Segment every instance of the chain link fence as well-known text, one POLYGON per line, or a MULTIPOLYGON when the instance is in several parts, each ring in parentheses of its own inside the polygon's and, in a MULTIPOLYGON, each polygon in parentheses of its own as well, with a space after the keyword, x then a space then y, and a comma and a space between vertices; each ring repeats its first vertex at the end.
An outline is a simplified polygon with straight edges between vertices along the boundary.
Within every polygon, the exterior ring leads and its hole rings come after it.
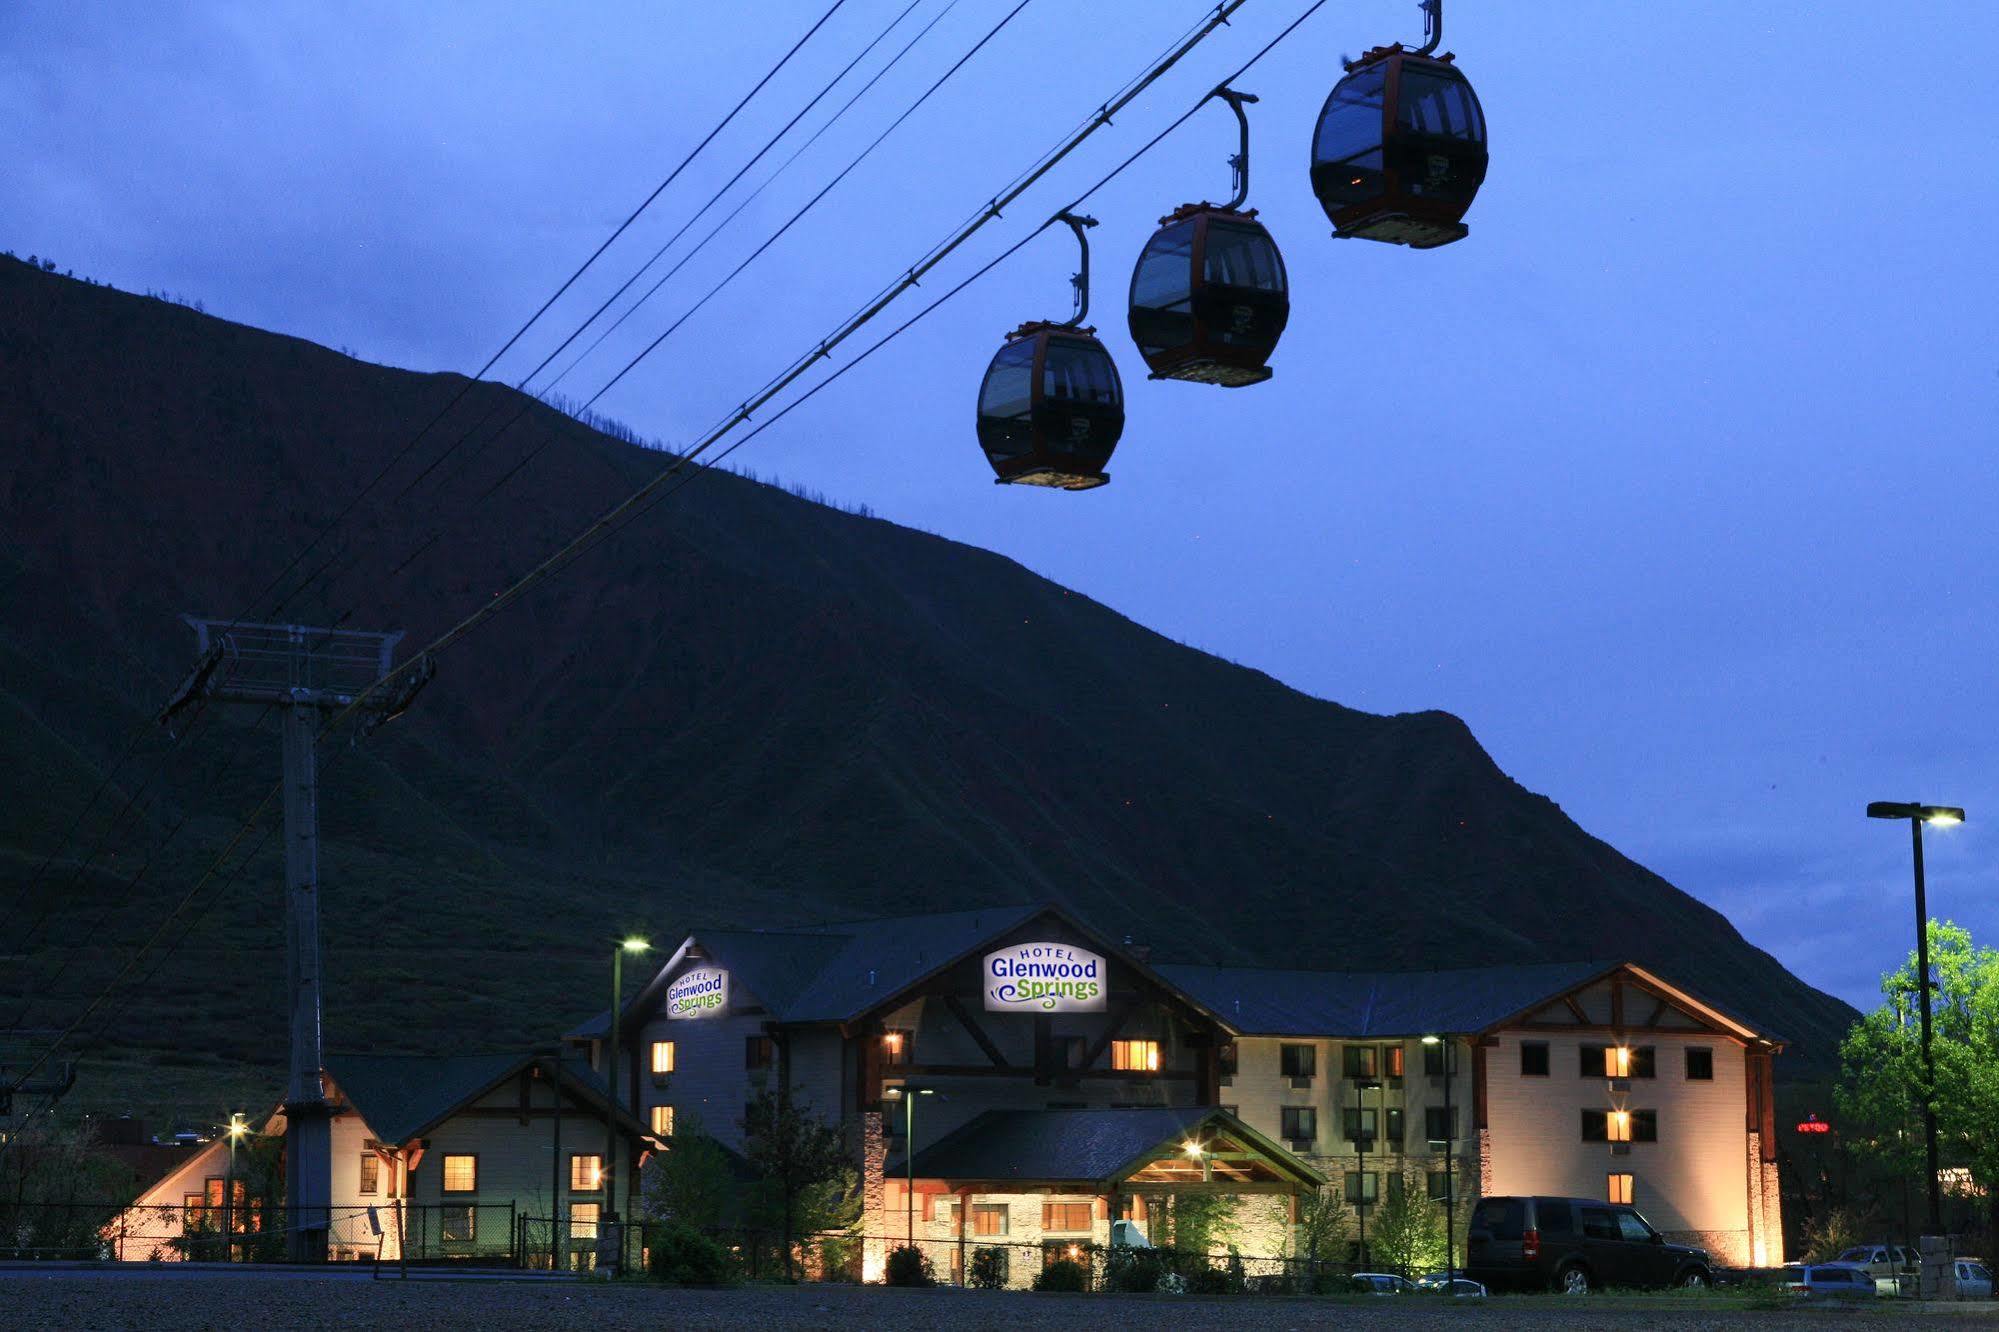
POLYGON ((236 1204, 132 1205, 88 1202, 0 1204, 0 1260, 186 1261, 260 1263, 289 1261, 289 1232, 303 1226, 326 1231, 326 1261, 404 1261, 428 1264, 466 1262, 513 1267, 519 1265, 517 1216, 515 1204, 384 1204, 306 1209, 280 1207, 252 1197, 236 1204))

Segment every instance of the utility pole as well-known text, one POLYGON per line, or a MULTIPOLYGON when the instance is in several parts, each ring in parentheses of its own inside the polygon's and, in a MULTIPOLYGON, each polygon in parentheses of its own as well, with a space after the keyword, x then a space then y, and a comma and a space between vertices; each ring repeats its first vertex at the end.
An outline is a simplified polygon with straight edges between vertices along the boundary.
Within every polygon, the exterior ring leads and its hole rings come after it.
MULTIPOLYGON (((286 884, 286 957, 290 1055, 284 1110, 288 1256, 294 1261, 322 1261, 326 1256, 331 1163, 330 1110, 325 1099, 323 1071, 318 825, 317 738, 327 715, 348 708, 365 689, 390 673, 393 648, 403 634, 205 619, 182 616, 197 634, 199 659, 158 719, 166 725, 197 699, 272 706, 281 710, 286 884)), ((427 658, 368 707, 362 724, 367 730, 400 714, 435 670, 427 658)))

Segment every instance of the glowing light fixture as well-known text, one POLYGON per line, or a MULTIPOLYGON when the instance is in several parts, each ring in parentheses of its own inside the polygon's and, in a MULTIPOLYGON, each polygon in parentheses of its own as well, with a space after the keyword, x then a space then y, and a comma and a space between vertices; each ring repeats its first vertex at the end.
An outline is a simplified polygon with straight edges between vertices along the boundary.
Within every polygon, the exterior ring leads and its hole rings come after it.
POLYGON ((1198 1159, 1203 1155, 1204 1149, 1198 1141, 1189 1140, 1184 1145, 1184 1152, 1191 1158, 1198 1159))
POLYGON ((1430 1046, 1441 1044, 1441 1037, 1434 1035, 1425 1035, 1420 1038, 1423 1045, 1430 1046))
POLYGON ((642 938, 634 936, 622 940, 621 947, 625 952, 636 954, 649 951, 650 945, 648 941, 642 938))

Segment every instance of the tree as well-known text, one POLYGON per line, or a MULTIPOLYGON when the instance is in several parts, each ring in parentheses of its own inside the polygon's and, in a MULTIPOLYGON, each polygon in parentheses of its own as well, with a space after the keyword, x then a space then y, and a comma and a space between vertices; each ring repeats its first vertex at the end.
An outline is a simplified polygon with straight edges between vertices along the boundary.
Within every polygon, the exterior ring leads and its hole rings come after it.
MULTIPOLYGON (((1991 1209, 1988 1242, 1999 1242, 1999 1135, 1991 1127, 1999 1122, 1999 950, 1974 946, 1969 931, 1951 922, 1930 921, 1927 928, 1935 991, 1932 1049, 1936 1072, 1934 1095, 1942 1166, 1968 1169, 1975 1191, 1982 1191, 1991 1209)), ((1853 1123, 1847 1139, 1907 1176, 1925 1169, 1920 1127, 1923 1083, 1919 1023, 1915 1015, 1916 960, 1913 952, 1900 968, 1882 979, 1885 1003, 1854 1026, 1841 1046, 1844 1079, 1836 1098, 1839 1109, 1853 1123)))
POLYGON ((1236 1200, 1234 1196, 1217 1194, 1184 1194, 1174 1198, 1171 1206, 1172 1248, 1205 1257, 1219 1247, 1225 1247, 1235 1239, 1239 1228, 1235 1218, 1236 1200))
POLYGON ((1345 1261, 1346 1246, 1353 1232, 1353 1214, 1339 1185, 1329 1185, 1299 1199, 1298 1220, 1292 1231, 1290 1246, 1291 1256, 1307 1261, 1312 1290, 1329 1289, 1326 1266, 1345 1261))
POLYGON ((1383 1266, 1412 1278, 1442 1264, 1445 1253, 1444 1216, 1434 1201, 1428 1197, 1423 1177, 1414 1171, 1390 1177, 1387 1195, 1376 1208, 1369 1230, 1369 1246, 1383 1266))
POLYGON ((663 1153, 656 1154, 646 1165, 642 1178, 643 1205, 647 1219, 676 1222, 703 1230, 713 1230, 724 1225, 735 1189, 724 1147, 703 1131, 697 1116, 685 1115, 663 1153))
POLYGON ((775 1194, 781 1224, 782 1249, 787 1279, 793 1275, 793 1243, 802 1201, 810 1208, 824 1207, 830 1189, 853 1175, 840 1132, 784 1093, 765 1090, 747 1107, 743 1122, 748 1163, 761 1182, 766 1199, 775 1194))

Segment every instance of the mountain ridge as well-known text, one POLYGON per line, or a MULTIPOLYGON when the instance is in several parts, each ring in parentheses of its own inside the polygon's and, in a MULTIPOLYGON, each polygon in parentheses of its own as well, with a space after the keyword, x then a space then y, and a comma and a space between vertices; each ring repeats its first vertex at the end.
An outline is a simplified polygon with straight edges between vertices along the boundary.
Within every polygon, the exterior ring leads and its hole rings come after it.
MULTIPOLYGON (((1358 970, 1597 958, 1621 953, 1795 1041, 1780 1066, 1823 1072, 1853 1010, 1792 977, 1715 912, 1591 835, 1501 771, 1460 718, 1433 710, 1376 717, 1179 644, 1004 557, 719 472, 531 593, 453 651, 407 718, 325 760, 329 1040, 418 1049, 463 1025, 527 1041, 602 1005, 594 940, 689 920, 784 923, 1031 900, 1057 901, 1107 933, 1144 938, 1163 960, 1358 970)), ((450 439, 524 405, 507 387, 368 365, 310 343, 0 260, 0 755, 25 776, 0 825, 0 902, 23 905, 30 875, 131 737, 170 774, 109 845, 127 867, 184 815, 188 824, 107 932, 85 940, 83 925, 123 893, 108 858, 80 873, 79 912, 51 926, 71 965, 28 1024, 79 1008, 277 777, 276 737, 218 709, 170 754, 145 723, 194 657, 180 613, 233 614, 454 394, 465 399, 380 489, 391 497, 450 439)), ((665 458, 531 404, 499 443, 461 451, 401 506, 366 503, 323 551, 329 582, 286 609, 288 620, 407 630, 406 650, 455 622, 664 465, 665 458), (486 503, 475 499, 533 450, 535 459, 486 503)), ((178 1086, 244 1085, 282 1049, 275 859, 267 852, 223 899, 198 901, 154 1005, 174 1031, 140 1021, 128 991, 94 1042, 93 1077, 143 1066, 178 1086)), ((0 953, 0 1019, 40 982, 44 960, 0 953)))

